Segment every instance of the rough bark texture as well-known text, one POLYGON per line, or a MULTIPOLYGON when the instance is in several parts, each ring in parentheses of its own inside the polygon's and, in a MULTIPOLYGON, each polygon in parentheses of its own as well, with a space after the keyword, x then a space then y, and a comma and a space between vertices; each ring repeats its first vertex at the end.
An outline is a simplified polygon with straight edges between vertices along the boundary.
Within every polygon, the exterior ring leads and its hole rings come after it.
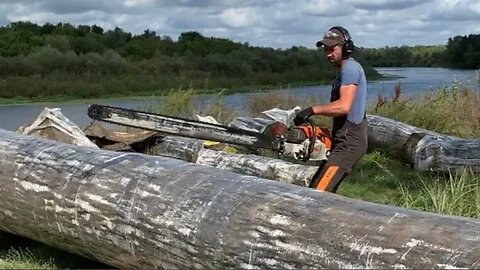
POLYGON ((402 151, 405 147, 406 142, 412 134, 418 133, 446 139, 454 139, 455 137, 448 136, 424 129, 423 129, 388 118, 374 115, 367 115, 368 125, 368 140, 369 146, 373 149, 377 148, 394 150, 395 151, 402 151))
POLYGON ((232 154, 220 151, 216 151, 207 149, 202 149, 198 154, 197 164, 231 171, 247 175, 250 175, 277 181, 303 186, 308 186, 311 179, 317 170, 319 166, 308 166, 299 164, 295 164, 287 161, 254 155, 240 154, 232 154))
POLYGON ((402 152, 406 159, 414 169, 420 170, 453 171, 467 167, 475 171, 480 171, 480 139, 462 139, 433 132, 425 129, 421 129, 410 125, 380 116, 368 115, 369 136, 368 139, 370 149, 379 148, 402 152))
POLYGON ((465 168, 469 168, 476 172, 480 172, 480 139, 446 139, 442 137, 420 134, 418 134, 417 138, 422 138, 412 147, 410 152, 407 152, 411 164, 414 169, 421 170, 452 171, 465 168))
POLYGON ((203 140, 170 136, 165 136, 161 137, 157 137, 148 144, 146 151, 148 154, 161 156, 174 158, 194 163, 196 162, 200 151, 203 147, 203 140))
POLYGON ((480 264, 480 220, 433 214, 368 203, 310 189, 197 165, 173 159, 139 154, 113 152, 70 145, 0 130, 0 229, 30 238, 115 266, 124 268, 205 269, 242 268, 367 268, 446 268, 459 267, 478 268, 480 264))
POLYGON ((147 152, 148 154, 174 158, 201 165, 239 173, 297 185, 308 186, 311 179, 319 166, 312 166, 297 164, 291 162, 278 159, 249 154, 228 153, 221 150, 213 150, 204 148, 203 141, 199 140, 169 136, 157 138, 151 142, 151 146, 147 152))

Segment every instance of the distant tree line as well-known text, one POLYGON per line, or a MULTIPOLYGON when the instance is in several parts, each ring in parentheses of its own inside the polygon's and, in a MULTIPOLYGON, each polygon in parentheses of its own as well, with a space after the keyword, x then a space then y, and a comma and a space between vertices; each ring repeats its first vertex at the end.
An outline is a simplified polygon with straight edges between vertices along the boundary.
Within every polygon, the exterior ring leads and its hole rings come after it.
MULTIPOLYGON (((241 43, 222 38, 206 37, 195 31, 181 33, 176 41, 167 35, 162 36, 148 29, 141 34, 134 35, 117 27, 112 30, 106 30, 96 25, 75 25, 64 23, 39 25, 31 22, 14 22, 0 28, 0 98, 37 99, 57 97, 74 98, 82 98, 121 95, 161 94, 166 90, 189 87, 206 90, 269 87, 282 87, 291 84, 310 84, 329 83, 335 73, 321 51, 295 46, 288 49, 277 49, 252 46, 247 43, 241 43)), ((465 43, 462 37, 454 37, 446 47, 410 47, 375 49, 360 49, 355 56, 366 68, 367 75, 370 79, 380 76, 371 66, 409 66, 458 65, 458 58, 445 58, 445 53, 449 50, 456 53, 471 42, 469 38, 465 43)), ((477 52, 466 49, 465 52, 472 56, 477 52)))
POLYGON ((472 69, 476 69, 480 68, 480 34, 472 34, 467 36, 457 36, 448 39, 447 45, 429 46, 417 46, 411 47, 407 46, 393 47, 386 47, 377 49, 369 48, 360 48, 357 59, 372 66, 393 67, 400 67, 404 66, 413 67, 430 67, 434 66, 441 67, 451 67, 472 69))

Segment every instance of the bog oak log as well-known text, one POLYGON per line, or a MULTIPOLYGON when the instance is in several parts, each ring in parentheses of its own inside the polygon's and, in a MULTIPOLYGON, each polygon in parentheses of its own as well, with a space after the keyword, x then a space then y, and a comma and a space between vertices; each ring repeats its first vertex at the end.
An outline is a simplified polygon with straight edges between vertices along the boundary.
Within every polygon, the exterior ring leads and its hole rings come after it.
POLYGON ((261 269, 270 268, 437 268, 468 267, 477 269, 480 265, 480 220, 434 214, 363 202, 324 192, 207 167, 169 158, 101 150, 66 144, 7 131, 0 131, 0 229, 29 238, 121 268, 202 269, 247 268, 261 269))
POLYGON ((198 156, 196 163, 201 165, 218 168, 243 174, 255 176, 272 180, 303 186, 308 186, 311 180, 318 168, 318 166, 310 166, 299 164, 273 158, 259 156, 251 154, 233 154, 220 151, 216 151, 208 149, 203 149, 198 152, 198 156))
POLYGON ((373 115, 367 115, 368 125, 368 139, 369 147, 374 149, 376 148, 387 149, 397 151, 402 151, 405 147, 405 145, 412 134, 420 134, 429 135, 444 139, 454 139, 455 137, 448 136, 424 129, 419 128, 414 126, 385 117, 373 115))
POLYGON ((367 115, 369 129, 368 141, 370 149, 386 149, 402 153, 413 169, 420 170, 449 171, 453 171, 465 168, 471 168, 473 171, 480 172, 480 139, 463 139, 438 133, 424 129, 419 128, 387 118, 373 115, 367 115))

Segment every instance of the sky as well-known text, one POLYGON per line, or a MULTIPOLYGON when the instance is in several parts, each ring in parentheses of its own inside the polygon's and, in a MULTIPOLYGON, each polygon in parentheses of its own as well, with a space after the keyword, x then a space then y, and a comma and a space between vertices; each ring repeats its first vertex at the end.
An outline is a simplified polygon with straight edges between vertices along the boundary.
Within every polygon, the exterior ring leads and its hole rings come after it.
POLYGON ((388 46, 442 45, 447 43, 448 38, 459 35, 480 34, 480 0, 474 0, 0 0, 0 24, 5 25, 18 21, 28 21, 40 24, 61 22, 76 25, 97 25, 107 30, 112 30, 117 26, 133 34, 141 34, 147 29, 154 31, 159 35, 167 35, 176 40, 181 33, 187 31, 196 31, 205 36, 227 38, 237 42, 247 42, 252 45, 276 48, 289 48, 293 46, 302 46, 315 49, 315 44, 331 26, 340 25, 348 29, 356 46, 367 48, 378 48, 388 46))

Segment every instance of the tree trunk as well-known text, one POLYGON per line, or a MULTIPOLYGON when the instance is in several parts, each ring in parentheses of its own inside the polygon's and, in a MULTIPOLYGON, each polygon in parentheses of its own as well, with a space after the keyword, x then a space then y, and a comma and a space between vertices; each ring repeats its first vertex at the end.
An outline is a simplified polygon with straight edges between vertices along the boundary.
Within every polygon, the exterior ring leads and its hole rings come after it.
POLYGON ((405 145, 412 134, 418 133, 446 139, 454 139, 454 137, 444 135, 424 129, 418 128, 414 126, 381 116, 371 115, 367 115, 368 125, 368 143, 370 148, 375 149, 377 148, 382 149, 387 149, 395 151, 401 151, 405 149, 405 145))
POLYGON ((193 164, 173 159, 132 153, 120 153, 70 145, 0 130, 0 229, 29 238, 121 268, 144 268, 153 267, 165 269, 284 268, 448 268, 458 267, 475 268, 480 266, 480 220, 427 213, 353 200, 338 195, 193 164))
POLYGON ((313 176, 317 170, 319 166, 309 166, 297 164, 282 160, 254 155, 240 154, 232 154, 221 151, 217 151, 206 149, 202 149, 198 154, 197 164, 203 165, 235 172, 247 175, 250 175, 277 181, 303 186, 308 186, 313 176))
POLYGON ((480 139, 463 139, 434 132, 425 129, 421 129, 410 125, 380 116, 368 115, 368 123, 369 129, 368 141, 370 149, 389 149, 398 153, 402 153, 413 169, 429 171, 454 171, 468 167, 477 172, 480 171, 480 139))
POLYGON ((422 170, 429 170, 450 172, 465 168, 469 168, 474 172, 480 172, 480 139, 452 139, 419 133, 417 134, 413 134, 409 140, 410 145, 406 149, 406 154, 413 169, 422 170))

